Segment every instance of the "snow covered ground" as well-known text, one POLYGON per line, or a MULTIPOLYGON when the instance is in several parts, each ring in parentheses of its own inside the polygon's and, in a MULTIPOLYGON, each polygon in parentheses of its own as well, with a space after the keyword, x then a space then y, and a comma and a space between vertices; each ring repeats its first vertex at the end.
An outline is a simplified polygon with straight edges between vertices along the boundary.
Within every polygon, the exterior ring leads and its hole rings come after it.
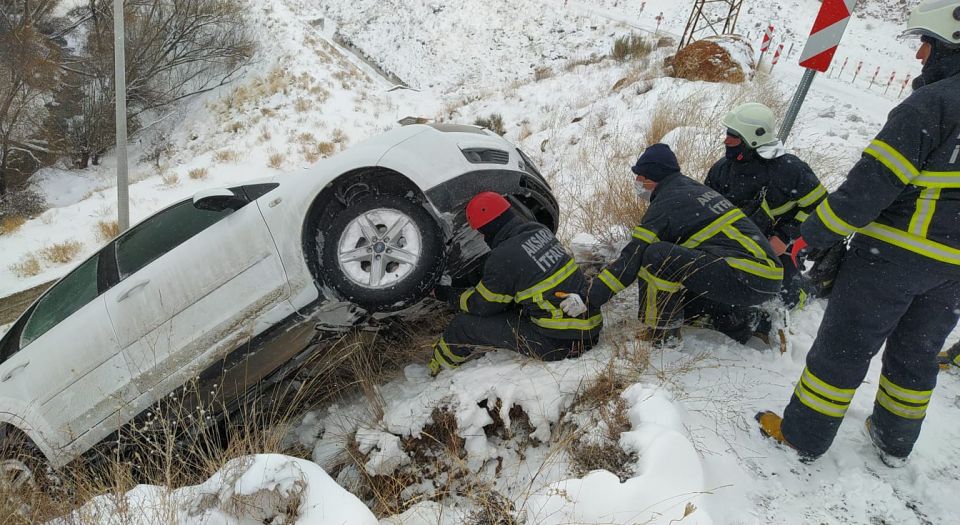
MULTIPOLYGON (((832 450, 810 465, 760 437, 751 416, 760 409, 783 410, 823 315, 820 301, 792 319, 788 353, 738 344, 710 331, 687 329, 683 352, 653 353, 649 367, 639 369, 633 356, 647 351, 631 337, 636 298, 627 294, 608 308, 604 344, 577 360, 546 364, 527 361, 506 353, 492 354, 431 381, 422 365, 410 364, 402 376, 377 388, 385 407, 380 417, 362 397, 306 415, 292 439, 312 449, 315 463, 264 455, 228 465, 204 485, 173 490, 141 486, 127 494, 127 503, 142 508, 190 508, 163 518, 144 512, 143 522, 248 523, 265 519, 232 504, 256 493, 272 499, 261 508, 278 510, 277 501, 297 501, 297 523, 373 523, 373 514, 329 480, 361 495, 370 478, 395 476, 408 481, 403 496, 424 501, 379 523, 394 525, 465 523, 495 492, 520 523, 824 523, 919 524, 960 522, 954 498, 960 486, 960 467, 955 459, 960 376, 945 373, 931 403, 923 432, 908 468, 892 471, 879 462, 860 428, 872 407, 879 365, 877 361, 853 402, 832 450), (620 475, 599 471, 576 477, 571 470, 570 429, 599 423, 577 403, 579 393, 612 370, 628 380, 621 398, 627 424, 617 441, 630 458, 620 475), (436 432, 435 409, 454 415, 456 462, 423 445, 436 432), (345 449, 358 450, 364 461, 351 464, 343 460, 345 449), (457 492, 438 495, 436 490, 451 487, 457 492)), ((636 1, 616 0, 387 0, 285 0, 251 3, 265 46, 243 81, 198 100, 166 120, 173 151, 158 167, 142 162, 131 167, 133 221, 200 190, 302 169, 324 142, 336 150, 390 127, 406 115, 465 122, 494 113, 503 115, 508 137, 533 155, 554 186, 570 218, 610 170, 624 170, 645 144, 644 137, 657 106, 693 104, 720 113, 748 88, 712 85, 662 77, 659 65, 671 49, 656 50, 644 64, 585 59, 606 54, 617 35, 655 30, 657 13, 664 12, 660 34, 682 33, 691 5, 665 0, 636 1), (333 42, 337 30, 379 67, 416 89, 399 89, 368 65, 333 42), (189 172, 206 168, 206 177, 193 179, 189 172), (628 88, 613 89, 624 78, 628 88)), ((883 67, 880 77, 919 71, 911 43, 895 40, 903 22, 895 19, 899 3, 869 2, 866 16, 852 19, 837 59, 851 59, 843 75, 818 76, 787 146, 819 160, 820 176, 831 186, 839 182, 896 103, 899 87, 867 86, 875 67, 883 67), (856 61, 866 62, 856 85, 850 82, 856 61)), ((62 275, 71 265, 46 265, 36 277, 18 278, 8 267, 54 241, 81 240, 85 255, 97 250, 96 223, 115 215, 112 157, 81 173, 46 170, 38 178, 53 207, 15 233, 0 238, 0 296, 62 275)), ((745 1, 738 29, 753 32, 772 20, 795 53, 776 67, 770 83, 757 85, 789 98, 803 72, 795 62, 820 3, 814 0, 745 1)), ((694 139, 696 147, 718 147, 724 130, 716 127, 687 127, 666 135, 669 143, 694 139)), ((122 522, 118 502, 100 498, 79 512, 100 523, 122 522)), ((133 160, 151 143, 147 135, 131 154, 133 160)), ((564 235, 572 238, 577 222, 564 223, 564 235)))

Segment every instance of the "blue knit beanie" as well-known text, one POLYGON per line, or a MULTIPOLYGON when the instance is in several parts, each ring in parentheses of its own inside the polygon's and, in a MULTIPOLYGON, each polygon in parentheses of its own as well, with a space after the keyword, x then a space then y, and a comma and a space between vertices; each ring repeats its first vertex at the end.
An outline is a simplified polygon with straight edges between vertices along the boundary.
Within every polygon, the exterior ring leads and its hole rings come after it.
POLYGON ((638 159, 635 165, 631 168, 634 174, 656 182, 660 182, 668 176, 681 171, 676 157, 670 148, 665 144, 659 143, 648 147, 638 159))

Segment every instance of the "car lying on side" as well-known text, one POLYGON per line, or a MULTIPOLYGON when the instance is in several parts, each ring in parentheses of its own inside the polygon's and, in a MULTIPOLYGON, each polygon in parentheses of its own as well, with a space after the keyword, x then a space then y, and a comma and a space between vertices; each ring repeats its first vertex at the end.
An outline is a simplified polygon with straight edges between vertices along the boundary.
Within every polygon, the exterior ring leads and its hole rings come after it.
MULTIPOLYGON (((0 440, 26 445, 56 468, 78 457, 169 394, 195 378, 216 383, 225 404, 283 372, 292 358, 301 356, 318 332, 361 326, 373 318, 411 309, 432 289, 443 272, 456 277, 470 271, 486 250, 479 236, 467 227, 462 208, 478 191, 491 190, 506 194, 536 219, 556 230, 559 209, 548 185, 527 156, 496 134, 470 125, 410 125, 384 133, 299 173, 226 189, 208 190, 160 211, 121 234, 51 287, 15 322, 0 343, 0 440)), ((9 455, 3 462, 4 471, 17 473, 26 467, 9 455)))

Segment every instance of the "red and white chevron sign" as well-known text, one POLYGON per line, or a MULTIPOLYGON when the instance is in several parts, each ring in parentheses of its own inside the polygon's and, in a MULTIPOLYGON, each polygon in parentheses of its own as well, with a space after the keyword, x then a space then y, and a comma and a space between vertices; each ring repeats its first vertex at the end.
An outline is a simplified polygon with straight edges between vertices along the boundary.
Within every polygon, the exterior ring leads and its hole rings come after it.
POLYGON ((771 24, 769 24, 767 29, 764 33, 762 42, 761 47, 761 52, 766 52, 769 48, 772 38, 774 31, 774 26, 771 24))
POLYGON ((800 65, 804 67, 822 72, 827 71, 848 23, 857 0, 823 0, 822 5, 808 39, 800 57, 800 65))

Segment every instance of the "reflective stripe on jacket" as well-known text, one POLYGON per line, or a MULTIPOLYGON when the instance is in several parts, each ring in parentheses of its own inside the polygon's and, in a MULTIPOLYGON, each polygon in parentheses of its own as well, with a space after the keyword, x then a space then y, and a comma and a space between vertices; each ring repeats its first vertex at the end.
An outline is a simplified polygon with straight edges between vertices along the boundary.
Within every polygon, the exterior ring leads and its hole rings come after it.
POLYGON ((493 241, 493 246, 484 266, 482 280, 474 287, 460 291, 450 300, 463 312, 481 316, 492 315, 516 306, 546 335, 559 339, 583 339, 585 331, 595 338, 603 323, 598 307, 577 318, 567 317, 558 306, 563 299, 556 293, 576 293, 585 298, 587 283, 579 267, 548 228, 540 224, 513 218, 498 232, 493 241))
POLYGON ((639 277, 660 290, 676 292, 683 283, 674 283, 656 278, 657 269, 643 267, 643 253, 649 245, 659 242, 666 242, 701 251, 725 260, 730 267, 753 276, 779 281, 783 278, 783 270, 767 239, 755 224, 738 208, 717 192, 677 172, 661 181, 651 197, 651 203, 639 226, 634 228, 631 240, 621 252, 619 258, 607 266, 597 277, 605 286, 591 286, 589 301, 590 306, 603 304, 613 295, 620 292, 639 277))
POLYGON ((811 215, 818 205, 827 196, 827 191, 809 166, 795 155, 786 154, 772 159, 765 159, 759 156, 747 161, 736 161, 724 158, 712 165, 703 184, 717 191, 746 213, 768 238, 777 234, 785 243, 800 237, 800 225, 811 215))
POLYGON ((826 247, 856 232, 853 246, 861 246, 884 258, 920 270, 931 270, 960 277, 960 62, 953 76, 919 89, 891 112, 883 129, 867 147, 845 182, 818 207, 815 214, 803 225, 803 236, 811 246, 826 247))

